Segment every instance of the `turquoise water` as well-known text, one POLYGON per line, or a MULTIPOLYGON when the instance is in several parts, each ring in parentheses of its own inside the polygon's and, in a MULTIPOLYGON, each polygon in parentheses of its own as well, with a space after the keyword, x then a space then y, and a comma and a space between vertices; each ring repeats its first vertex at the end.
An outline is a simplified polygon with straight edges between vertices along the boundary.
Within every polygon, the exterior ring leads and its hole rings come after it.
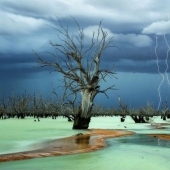
POLYGON ((0 154, 15 152, 29 150, 35 148, 40 148, 39 142, 44 142, 50 139, 54 139, 66 137, 73 135, 77 133, 84 133, 84 131, 73 131, 72 128, 72 122, 68 122, 67 119, 59 118, 54 120, 50 118, 44 119, 40 119, 40 122, 34 122, 34 118, 27 118, 22 120, 20 119, 12 119, 4 120, 0 119, 0 154))
POLYGON ((16 161, 4 163, 1 163, 0 166, 3 170, 28 170, 32 169, 37 170, 48 170, 46 169, 55 170, 79 170, 77 169, 86 170, 95 170, 93 169, 101 170, 105 170, 103 169, 110 170, 150 170, 154 169, 155 170, 169 170, 170 164, 169 160, 170 154, 170 147, 159 146, 157 139, 151 137, 139 136, 131 136, 129 137, 124 137, 111 139, 107 139, 108 147, 102 150, 94 152, 80 154, 70 155, 55 157, 49 157, 45 158, 35 159, 20 161, 16 161), (138 142, 141 140, 142 144, 138 142))
MULTIPOLYGON (((160 129, 155 130, 148 124, 135 124, 129 119, 124 123, 120 123, 119 119, 115 118, 97 118, 92 120, 90 127, 93 128, 97 128, 99 127, 107 129, 128 129, 135 131, 137 134, 133 136, 130 136, 118 138, 107 139, 108 146, 101 150, 93 152, 80 154, 69 155, 54 157, 39 158, 27 160, 6 162, 0 163, 0 170, 79 170, 77 169, 86 170, 153 170, 170 170, 170 142, 155 138, 144 135, 150 133, 169 134, 169 126, 165 129, 160 129)), ((0 126, 4 133, 3 134, 1 130, 0 135, 1 139, 1 143, 4 147, 6 142, 11 148, 13 143, 20 143, 30 141, 35 144, 40 141, 73 135, 80 132, 71 130, 72 126, 72 123, 66 121, 66 119, 50 120, 52 119, 45 119, 35 123, 30 118, 23 123, 21 122, 16 125, 16 121, 10 119, 9 122, 0 122, 0 126), (5 132, 7 136, 3 137, 5 132)), ((31 146, 24 143, 24 149, 28 149, 31 146)), ((23 149, 23 148, 18 147, 14 149, 19 150, 23 149)), ((1 146, 0 146, 4 153, 6 150, 1 146)), ((7 149, 8 153, 10 150, 8 147, 7 149)), ((82 131, 82 133, 86 133, 86 131, 82 131)))

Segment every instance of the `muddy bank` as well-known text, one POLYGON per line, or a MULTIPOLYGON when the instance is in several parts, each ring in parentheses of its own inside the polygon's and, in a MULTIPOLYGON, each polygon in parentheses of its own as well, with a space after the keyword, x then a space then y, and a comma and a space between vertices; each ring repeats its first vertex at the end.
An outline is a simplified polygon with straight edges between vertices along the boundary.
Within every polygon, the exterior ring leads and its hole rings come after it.
POLYGON ((106 144, 103 139, 123 136, 132 135, 135 133, 133 132, 126 131, 120 130, 107 130, 95 129, 91 129, 93 130, 88 130, 88 134, 81 135, 81 134, 77 136, 73 136, 65 138, 54 140, 49 141, 46 143, 44 148, 30 151, 26 151, 22 152, 7 154, 0 155, 0 162, 29 159, 34 158, 35 158, 64 155, 71 154, 89 152, 97 150, 102 148, 106 146, 106 144))
POLYGON ((170 135, 168 134, 150 134, 148 135, 154 137, 164 140, 170 140, 170 135))

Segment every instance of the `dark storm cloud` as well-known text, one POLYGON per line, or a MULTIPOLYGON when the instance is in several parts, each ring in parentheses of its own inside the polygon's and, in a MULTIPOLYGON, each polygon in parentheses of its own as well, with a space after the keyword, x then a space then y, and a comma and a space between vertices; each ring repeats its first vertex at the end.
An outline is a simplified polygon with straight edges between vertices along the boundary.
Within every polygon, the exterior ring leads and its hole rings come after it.
POLYGON ((0 76, 1 80, 12 79, 24 79, 33 78, 38 74, 42 72, 52 72, 53 70, 53 69, 48 67, 42 68, 44 69, 39 68, 38 60, 35 54, 30 54, 25 53, 21 54, 17 54, 19 55, 13 54, 0 54, 0 76))
POLYGON ((34 54, 30 54, 24 53, 26 54, 22 53, 24 54, 16 54, 18 55, 10 53, 6 54, 1 53, 0 56, 0 60, 1 60, 0 64, 1 66, 6 65, 8 64, 13 65, 21 63, 30 63, 36 60, 36 58, 34 54))
POLYGON ((29 67, 27 68, 24 66, 23 68, 22 66, 18 67, 11 66, 9 69, 9 67, 5 67, 1 69, 0 70, 0 77, 4 82, 7 79, 11 79, 9 80, 13 79, 17 80, 18 79, 28 79, 35 76, 33 75, 37 73, 37 70, 34 68, 29 67))
MULTIPOLYGON (((141 62, 142 61, 135 62, 135 65, 133 61, 129 62, 131 61, 127 60, 129 61, 125 60, 121 60, 119 63, 119 65, 116 70, 121 72, 125 72, 140 73, 148 73, 157 74, 158 72, 157 68, 158 69, 156 61, 148 61, 150 62, 145 61, 141 62)), ((160 68, 160 72, 164 73, 166 67, 164 62, 160 61, 159 64, 160 68)))
MULTIPOLYGON (((92 35, 92 32, 95 31, 100 21, 102 20, 103 29, 107 31, 110 36, 114 36, 114 44, 121 49, 109 49, 103 53, 102 60, 102 65, 109 65, 111 62, 118 66, 118 71, 135 72, 142 72, 155 73, 156 69, 155 65, 156 61, 155 46, 155 36, 159 36, 159 42, 157 50, 160 60, 164 63, 167 52, 167 48, 163 36, 163 31, 168 34, 167 39, 169 42, 169 22, 166 21, 167 17, 165 13, 169 11, 168 4, 170 5, 170 2, 163 3, 157 0, 144 0, 142 4, 138 1, 132 0, 128 2, 124 0, 118 1, 102 1, 98 0, 91 1, 75 0, 65 1, 55 0, 49 3, 45 1, 38 0, 22 1, 3 0, 0 2, 1 8, 0 13, 2 17, 1 18, 0 24, 4 26, 0 28, 0 44, 1 76, 5 77, 5 74, 10 77, 10 72, 17 77, 33 76, 33 73, 44 71, 46 69, 39 70, 32 68, 33 64, 37 58, 31 54, 32 49, 41 54, 41 56, 46 56, 45 51, 53 52, 53 48, 50 48, 49 41, 55 42, 59 42, 55 30, 46 25, 57 27, 59 26, 58 17, 63 25, 68 27, 70 33, 78 31, 77 27, 71 16, 72 16, 76 19, 80 26, 84 28, 85 37, 88 41, 92 35), (147 62, 147 64, 142 64, 147 62)), ((165 65, 160 63, 160 69, 164 71, 165 65)), ((89 42, 85 44, 88 46, 89 42)), ((52 60, 46 57, 48 60, 52 60)))
MULTIPOLYGON (((63 77, 59 74, 48 73, 55 69, 46 67, 42 68, 36 68, 33 66, 38 66, 37 59, 32 50, 36 52, 45 60, 55 62, 54 58, 47 54, 47 52, 56 52, 49 44, 50 40, 54 43, 62 43, 57 36, 57 31, 48 26, 59 28, 59 24, 58 19, 68 28, 71 35, 78 33, 78 29, 72 17, 76 19, 82 29, 83 27, 85 36, 84 47, 87 48, 90 44, 91 38, 94 30, 97 34, 98 23, 102 21, 103 30, 107 32, 109 37, 114 36, 114 40, 113 44, 119 48, 108 48, 103 54, 101 60, 101 68, 110 68, 114 65, 113 69, 117 72, 116 76, 118 79, 116 86, 114 79, 113 83, 119 90, 113 93, 118 95, 115 97, 111 97, 111 103, 115 100, 117 104, 117 96, 125 97, 129 102, 130 100, 139 105, 146 102, 149 96, 151 100, 156 100, 157 89, 160 85, 161 77, 158 73, 158 69, 157 64, 159 64, 159 68, 161 72, 170 71, 167 66, 170 62, 168 50, 168 46, 170 43, 170 22, 169 11, 170 1, 166 0, 162 1, 158 0, 104 0, 54 0, 50 1, 44 0, 31 0, 27 1, 21 0, 0 0, 0 45, 0 76, 1 80, 0 89, 0 93, 5 92, 5 94, 10 96, 14 92, 19 93, 26 89, 30 93, 51 93, 51 82, 59 87, 59 80, 63 77), (164 33, 166 37, 167 42, 165 42, 164 33), (157 38, 157 49, 156 46, 156 36, 157 38)), ((104 103, 101 96, 98 102, 104 103)), ((60 60, 61 65, 64 69, 64 63, 60 60)), ((107 84, 100 84, 105 87, 107 84)), ((110 79, 108 83, 112 82, 110 79)))

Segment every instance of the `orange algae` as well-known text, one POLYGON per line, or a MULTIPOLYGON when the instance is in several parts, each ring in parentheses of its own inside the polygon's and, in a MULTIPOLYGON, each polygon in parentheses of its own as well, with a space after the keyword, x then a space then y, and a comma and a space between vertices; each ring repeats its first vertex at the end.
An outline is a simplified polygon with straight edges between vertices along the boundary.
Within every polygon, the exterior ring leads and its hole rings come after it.
POLYGON ((170 140, 170 135, 160 134, 150 134, 148 135, 154 137, 164 140, 170 140))

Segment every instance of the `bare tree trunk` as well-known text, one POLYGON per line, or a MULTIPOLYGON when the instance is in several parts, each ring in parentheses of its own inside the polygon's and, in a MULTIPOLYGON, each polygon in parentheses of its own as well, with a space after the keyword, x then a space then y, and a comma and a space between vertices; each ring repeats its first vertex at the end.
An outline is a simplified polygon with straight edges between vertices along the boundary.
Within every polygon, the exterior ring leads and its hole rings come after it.
POLYGON ((80 116, 81 114, 80 112, 80 115, 76 115, 74 120, 73 129, 88 129, 91 118, 91 117, 88 118, 84 118, 80 116))
POLYGON ((73 129, 88 129, 91 118, 91 114, 90 113, 92 109, 93 105, 93 101, 96 94, 97 94, 95 90, 91 91, 88 89, 86 89, 81 91, 82 96, 82 100, 81 107, 79 109, 78 115, 77 113, 74 120, 73 129))

